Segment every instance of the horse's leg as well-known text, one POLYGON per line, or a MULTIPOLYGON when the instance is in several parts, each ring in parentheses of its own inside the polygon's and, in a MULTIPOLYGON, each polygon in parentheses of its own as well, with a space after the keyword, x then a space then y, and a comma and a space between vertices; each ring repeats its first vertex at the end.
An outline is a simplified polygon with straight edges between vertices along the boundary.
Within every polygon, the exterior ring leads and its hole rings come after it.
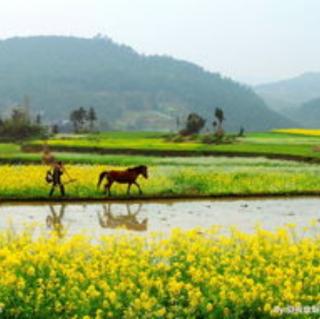
POLYGON ((144 193, 142 191, 139 184, 135 181, 134 184, 138 187, 140 195, 144 193))
POLYGON ((105 195, 109 196, 110 194, 110 184, 108 183, 106 184, 105 185, 105 195))
POLYGON ((132 183, 128 183, 127 194, 128 196, 130 194, 130 190, 132 185, 132 183))
POLYGON ((108 196, 111 196, 111 187, 113 183, 113 181, 108 181, 108 183, 105 188, 106 188, 106 192, 108 189, 108 196))
POLYGON ((110 180, 108 176, 107 178, 107 182, 104 187, 105 189, 105 194, 109 196, 110 194, 110 188, 113 182, 113 181, 110 180))

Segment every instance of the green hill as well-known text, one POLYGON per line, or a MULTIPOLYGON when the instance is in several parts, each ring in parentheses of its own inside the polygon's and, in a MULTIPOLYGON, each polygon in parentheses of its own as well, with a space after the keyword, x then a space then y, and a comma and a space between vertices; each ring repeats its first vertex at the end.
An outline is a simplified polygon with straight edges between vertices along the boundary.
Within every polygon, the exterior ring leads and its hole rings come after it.
POLYGON ((320 98, 317 98, 302 104, 294 113, 296 118, 299 118, 300 122, 303 127, 314 128, 319 128, 320 126, 320 98))
POLYGON ((147 56, 139 54, 129 47, 117 44, 107 38, 82 39, 82 38, 50 36, 44 37, 14 38, 0 41, 0 110, 3 114, 13 105, 21 102, 24 96, 29 96, 31 109, 35 112, 41 112, 46 120, 52 122, 68 119, 70 110, 82 106, 95 108, 101 122, 106 121, 115 129, 171 129, 175 127, 176 116, 183 118, 190 112, 197 112, 209 119, 211 123, 215 107, 222 107, 225 111, 227 129, 238 130, 241 125, 248 130, 262 130, 288 126, 292 126, 292 122, 280 115, 268 109, 262 99, 249 88, 217 74, 208 72, 194 64, 164 56, 147 56))
POLYGON ((263 98, 270 107, 277 111, 289 111, 300 106, 301 104, 313 99, 320 97, 320 72, 308 72, 296 77, 289 79, 276 82, 259 85, 254 88, 255 92, 263 98))
POLYGON ((255 92, 263 98, 269 107, 298 123, 300 126, 310 128, 319 127, 320 124, 318 120, 320 115, 320 72, 309 72, 294 78, 282 81, 260 85, 255 88, 255 92))

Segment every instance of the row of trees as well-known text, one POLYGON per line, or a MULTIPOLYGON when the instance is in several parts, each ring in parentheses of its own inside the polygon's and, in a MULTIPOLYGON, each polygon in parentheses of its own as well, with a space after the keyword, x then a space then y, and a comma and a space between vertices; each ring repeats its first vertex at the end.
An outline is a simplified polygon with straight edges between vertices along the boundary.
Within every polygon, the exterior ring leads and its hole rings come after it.
POLYGON ((37 115, 35 119, 31 117, 27 109, 23 107, 15 107, 12 111, 10 116, 4 119, 0 117, 0 136, 2 140, 6 140, 27 139, 36 136, 40 137, 46 134, 47 132, 46 128, 41 124, 41 116, 37 115))
MULTIPOLYGON (((33 137, 38 137, 47 136, 49 132, 52 134, 56 134, 60 132, 59 124, 43 125, 41 114, 31 115, 30 100, 28 96, 25 96, 22 103, 19 105, 14 107, 8 117, 0 117, 0 139, 4 140, 27 139, 33 137)), ((97 120, 97 115, 94 108, 85 109, 84 107, 80 107, 72 111, 69 119, 73 127, 73 131, 76 133, 93 132, 95 129, 95 124, 97 120)))
POLYGON ((71 110, 70 116, 70 120, 73 126, 74 133, 93 132, 95 129, 95 123, 97 120, 97 116, 95 111, 92 107, 87 110, 83 107, 79 107, 79 108, 72 111, 71 110))

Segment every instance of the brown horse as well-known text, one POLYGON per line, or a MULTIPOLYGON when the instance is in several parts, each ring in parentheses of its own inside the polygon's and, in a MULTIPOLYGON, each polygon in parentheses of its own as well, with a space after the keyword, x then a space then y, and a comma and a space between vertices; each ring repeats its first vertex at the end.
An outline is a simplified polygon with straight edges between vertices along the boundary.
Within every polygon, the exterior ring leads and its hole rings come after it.
POLYGON ((142 166, 133 167, 123 171, 114 171, 116 170, 109 171, 105 171, 100 174, 99 179, 97 186, 99 190, 99 188, 104 178, 106 178, 108 182, 105 186, 105 192, 109 195, 111 195, 111 190, 110 190, 113 183, 116 182, 122 184, 128 184, 127 194, 129 195, 132 184, 136 185, 139 189, 139 193, 142 194, 142 191, 139 184, 137 183, 137 179, 141 174, 144 178, 148 179, 148 170, 147 166, 141 165, 142 166))

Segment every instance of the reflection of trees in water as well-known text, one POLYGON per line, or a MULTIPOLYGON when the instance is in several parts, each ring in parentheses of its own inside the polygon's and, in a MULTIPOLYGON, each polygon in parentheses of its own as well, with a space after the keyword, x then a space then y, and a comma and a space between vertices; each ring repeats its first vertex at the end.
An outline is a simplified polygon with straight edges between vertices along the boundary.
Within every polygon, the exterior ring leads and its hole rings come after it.
POLYGON ((51 214, 48 215, 46 219, 46 223, 48 228, 52 229, 59 237, 63 237, 64 234, 63 229, 64 229, 62 221, 64 216, 65 212, 66 205, 62 204, 64 205, 61 205, 58 213, 56 211, 55 207, 52 205, 49 206, 51 214))
POLYGON ((98 214, 98 218, 100 226, 104 228, 109 228, 113 229, 118 228, 125 228, 129 230, 140 231, 146 231, 148 223, 148 218, 143 219, 140 223, 138 219, 137 220, 137 216, 141 210, 143 204, 139 204, 137 209, 134 213, 131 210, 130 204, 126 204, 127 211, 127 215, 116 215, 112 213, 111 206, 110 202, 108 205, 103 205, 103 214, 98 214))

